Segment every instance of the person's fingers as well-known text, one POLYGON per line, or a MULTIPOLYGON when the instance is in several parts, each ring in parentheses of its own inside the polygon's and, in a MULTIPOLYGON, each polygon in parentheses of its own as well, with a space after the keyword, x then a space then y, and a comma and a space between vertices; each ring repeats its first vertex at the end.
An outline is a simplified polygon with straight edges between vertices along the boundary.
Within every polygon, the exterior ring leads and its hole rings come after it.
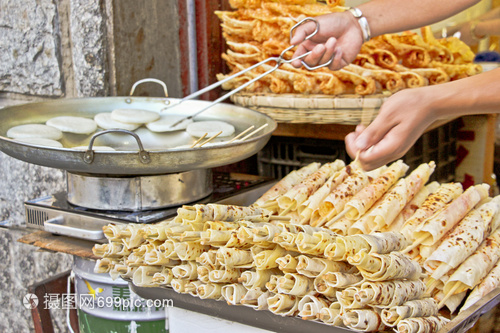
POLYGON ((343 63, 343 52, 341 48, 339 47, 337 47, 336 51, 335 49, 335 54, 334 58, 332 62, 328 67, 332 70, 338 70, 348 64, 343 63))
POLYGON ((326 49, 324 44, 319 44, 314 47, 309 55, 304 58, 303 57, 303 61, 309 66, 312 67, 317 66, 325 53, 326 49))
POLYGON ((354 132, 350 132, 345 138, 345 142, 346 150, 350 157, 353 159, 355 158, 358 150, 354 145, 354 141, 355 141, 358 135, 358 133, 354 132))
POLYGON ((355 131, 358 135, 366 129, 366 126, 362 124, 360 124, 356 126, 355 131))
POLYGON ((363 151, 372 146, 376 144, 394 127, 399 124, 384 117, 379 116, 374 119, 374 121, 359 134, 354 144, 358 149, 363 151))
POLYGON ((324 45, 325 47, 325 51, 322 56, 322 57, 319 62, 319 64, 325 64, 329 62, 331 59, 333 63, 332 57, 333 58, 335 56, 336 52, 335 48, 337 44, 337 40, 331 36, 324 45))
POLYGON ((308 35, 312 34, 316 29, 316 24, 312 22, 308 22, 303 24, 295 30, 292 37, 290 41, 291 45, 296 45, 304 41, 308 35))
POLYGON ((365 170, 371 170, 389 163, 403 156, 414 143, 418 137, 408 137, 407 133, 402 133, 406 131, 400 127, 397 127, 390 131, 376 144, 365 150, 361 151, 359 158, 361 164, 365 170))

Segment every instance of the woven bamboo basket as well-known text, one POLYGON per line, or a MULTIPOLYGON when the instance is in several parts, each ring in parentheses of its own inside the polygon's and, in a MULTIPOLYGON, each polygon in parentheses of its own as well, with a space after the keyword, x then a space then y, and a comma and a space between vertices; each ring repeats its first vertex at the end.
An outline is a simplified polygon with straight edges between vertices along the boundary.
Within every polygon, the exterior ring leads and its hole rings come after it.
POLYGON ((371 95, 366 97, 355 95, 336 96, 322 95, 286 94, 242 93, 237 93, 230 97, 233 103, 264 113, 268 115, 278 122, 283 123, 303 123, 326 124, 343 124, 347 125, 368 124, 377 116, 379 109, 382 104, 388 97, 388 95, 371 95))

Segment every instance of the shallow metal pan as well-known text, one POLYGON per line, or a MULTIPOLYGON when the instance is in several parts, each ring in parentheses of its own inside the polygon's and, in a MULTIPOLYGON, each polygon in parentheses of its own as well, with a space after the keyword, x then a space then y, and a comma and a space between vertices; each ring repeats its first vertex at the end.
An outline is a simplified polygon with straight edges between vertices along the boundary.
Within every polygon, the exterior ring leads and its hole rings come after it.
MULTIPOLYGON (((93 118, 96 113, 109 112, 118 108, 130 108, 145 109, 159 112, 172 103, 177 103, 178 99, 168 98, 133 97, 115 97, 64 99, 13 106, 0 109, 0 150, 13 157, 34 164, 66 170, 70 172, 109 175, 144 175, 174 173, 203 168, 212 168, 237 162, 253 155, 263 148, 276 128, 276 122, 268 116, 253 110, 229 104, 219 103, 195 118, 196 121, 205 120, 220 120, 228 122, 235 126, 237 134, 253 125, 257 128, 267 123, 268 126, 247 140, 228 144, 196 148, 174 148, 195 140, 185 133, 169 134, 154 134, 143 127, 135 131, 141 139, 144 150, 141 152, 135 138, 126 134, 105 134, 95 138, 95 145, 115 144, 118 139, 120 151, 104 152, 97 151, 90 156, 84 151, 68 148, 54 148, 22 143, 5 137, 7 130, 13 126, 31 123, 45 123, 48 119, 58 116, 78 116, 93 118)), ((162 113, 188 116, 196 112, 211 102, 191 100, 169 109, 162 113)), ((65 146, 88 145, 92 135, 86 136, 65 133, 62 141, 65 146)))

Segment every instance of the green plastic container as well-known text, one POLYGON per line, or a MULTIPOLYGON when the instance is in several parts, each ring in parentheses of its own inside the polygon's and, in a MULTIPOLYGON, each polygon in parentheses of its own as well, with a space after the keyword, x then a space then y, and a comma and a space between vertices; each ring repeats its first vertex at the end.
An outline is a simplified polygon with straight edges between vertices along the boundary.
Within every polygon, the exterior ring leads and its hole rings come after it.
POLYGON ((79 320, 79 328, 81 333, 167 333, 166 312, 160 301, 145 300, 131 291, 127 281, 120 279, 112 280, 108 274, 94 273, 95 261, 74 256, 73 270, 75 274, 75 294, 79 320))

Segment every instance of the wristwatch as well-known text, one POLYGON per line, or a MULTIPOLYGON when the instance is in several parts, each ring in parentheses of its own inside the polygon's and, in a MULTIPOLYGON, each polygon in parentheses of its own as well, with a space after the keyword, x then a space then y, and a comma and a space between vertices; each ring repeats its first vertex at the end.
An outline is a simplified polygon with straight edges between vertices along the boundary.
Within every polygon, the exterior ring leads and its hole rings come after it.
POLYGON ((351 7, 347 10, 357 19, 362 31, 364 43, 370 40, 371 36, 371 32, 368 23, 367 19, 363 16, 363 14, 359 8, 353 7, 351 7))

